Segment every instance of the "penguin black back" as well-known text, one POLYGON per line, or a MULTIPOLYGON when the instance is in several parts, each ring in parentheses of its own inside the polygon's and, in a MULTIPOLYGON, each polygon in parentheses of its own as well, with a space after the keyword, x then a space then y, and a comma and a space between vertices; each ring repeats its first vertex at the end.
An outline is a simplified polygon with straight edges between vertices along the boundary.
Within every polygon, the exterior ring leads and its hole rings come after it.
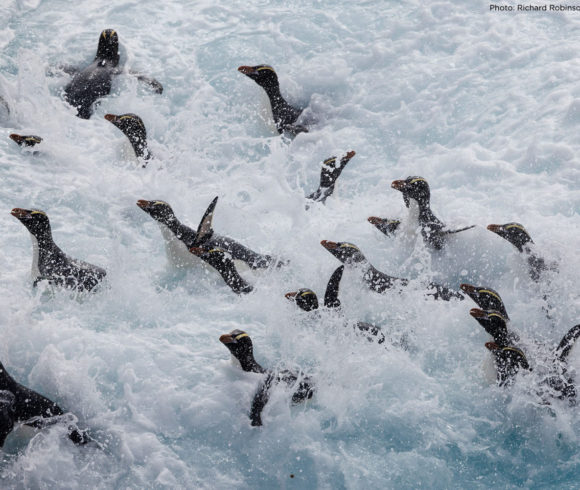
POLYGON ((500 347, 504 347, 508 346, 510 342, 508 329, 507 328, 507 319, 502 314, 497 311, 485 310, 475 308, 470 310, 470 315, 477 320, 480 325, 485 329, 487 333, 493 337, 495 343, 500 347))

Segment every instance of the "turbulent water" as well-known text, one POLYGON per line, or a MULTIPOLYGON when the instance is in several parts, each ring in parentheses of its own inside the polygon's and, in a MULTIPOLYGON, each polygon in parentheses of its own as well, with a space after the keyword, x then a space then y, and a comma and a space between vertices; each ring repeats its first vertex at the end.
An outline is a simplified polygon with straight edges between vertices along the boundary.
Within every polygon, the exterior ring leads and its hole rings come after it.
MULTIPOLYGON (((489 5, 470 1, 252 1, 248 2, 126 1, 3 0, 0 10, 0 93, 11 109, 0 108, 0 361, 18 381, 40 392, 74 413, 102 446, 75 447, 66 437, 65 426, 34 433, 19 427, 6 440, 0 465, 2 487, 173 488, 257 488, 576 487, 580 478, 580 411, 560 401, 545 406, 536 393, 534 375, 520 376, 512 390, 500 389, 485 376, 487 333, 469 316, 472 301, 435 302, 424 297, 418 284, 431 279, 457 288, 462 281, 499 290, 534 367, 579 318, 580 218, 580 12, 489 13, 489 5), (236 297, 216 274, 202 267, 184 271, 170 268, 157 224, 135 205, 138 198, 167 200, 184 222, 195 228, 208 203, 219 195, 214 228, 256 250, 290 260, 283 269, 242 273, 256 288, 248 296, 236 297), (374 322, 393 338, 408 338, 409 349, 370 343, 343 327, 342 319, 325 312, 316 318, 298 310, 283 294, 307 286, 320 295, 338 261, 320 246, 321 239, 356 243, 378 269, 418 283, 407 292, 379 295, 364 289, 355 272, 345 271, 340 296, 346 318, 374 322), (14 207, 43 209, 50 217, 56 243, 70 255, 108 269, 108 282, 99 293, 82 295, 31 287, 31 245, 28 232, 9 212, 14 207), (79 120, 61 96, 69 77, 52 69, 60 63, 82 66, 93 60, 100 31, 108 27, 118 31, 124 65, 158 79, 166 90, 157 96, 130 76, 116 77, 111 95, 103 99, 90 120, 79 120), (316 381, 316 396, 305 405, 292 406, 287 388, 277 386, 264 412, 264 427, 251 428, 247 413, 261 375, 242 373, 217 338, 236 328, 248 331, 254 341, 256 358, 263 366, 301 369, 316 381), (407 209, 391 181, 418 174, 430 181, 433 212, 451 227, 478 225, 456 236, 443 252, 431 252, 409 231, 388 239, 367 222, 369 215, 406 219, 407 209), (236 70, 237 66, 270 63, 279 73, 283 95, 318 121, 309 132, 288 141, 271 129, 264 91, 236 70), (488 224, 512 221, 526 225, 540 253, 559 268, 539 285, 531 281, 522 258, 510 244, 485 229, 488 224), (135 162, 126 138, 102 116, 108 113, 137 113, 145 121, 154 158, 145 170, 135 162), (322 159, 356 150, 328 203, 305 208, 305 197, 317 188, 322 159), (43 136, 38 155, 21 149, 7 137, 13 132, 43 136)), ((580 351, 571 355, 571 369, 580 368, 580 351)))

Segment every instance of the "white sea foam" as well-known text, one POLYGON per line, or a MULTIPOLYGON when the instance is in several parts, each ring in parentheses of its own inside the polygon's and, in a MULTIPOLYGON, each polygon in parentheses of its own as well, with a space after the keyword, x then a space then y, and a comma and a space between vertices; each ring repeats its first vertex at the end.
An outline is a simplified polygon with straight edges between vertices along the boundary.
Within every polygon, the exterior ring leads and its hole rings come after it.
POLYGON ((557 403, 547 408, 533 395, 532 376, 508 391, 487 384, 482 368, 488 336, 468 314, 471 302, 436 303, 417 292, 379 295, 363 290, 353 273, 345 271, 340 297, 347 318, 370 321, 409 335, 414 348, 407 352, 365 342, 328 315, 315 325, 283 297, 289 291, 308 286, 322 297, 326 282, 339 263, 319 245, 320 239, 355 242, 378 269, 402 277, 443 282, 455 288, 462 282, 493 287, 503 296, 514 326, 525 341, 555 345, 568 328, 579 322, 580 136, 580 65, 577 48, 580 17, 573 13, 499 14, 468 1, 408 2, 180 2, 9 1, 0 6, 0 94, 11 108, 0 124, 0 248, 0 360, 15 378, 74 412, 106 449, 73 446, 58 426, 29 437, 21 428, 8 437, 0 467, 3 487, 373 488, 576 485, 580 421, 576 409, 557 403), (210 200, 218 194, 214 228, 260 252, 277 254, 291 261, 284 269, 246 274, 256 291, 244 297, 234 296, 217 275, 171 269, 157 224, 136 206, 137 199, 164 199, 194 228, 210 200), (9 214, 11 207, 38 208, 49 213, 56 243, 69 255, 107 268, 110 287, 89 297, 32 290, 30 283, 31 248, 27 230, 9 214), (45 75, 57 63, 86 64, 92 60, 101 29, 117 29, 126 65, 158 79, 165 87, 162 97, 151 93, 131 77, 119 77, 90 120, 80 120, 61 98, 67 75, 45 75), (250 428, 247 412, 260 376, 236 370, 218 336, 237 327, 253 337, 257 360, 265 366, 300 367, 316 379, 317 395, 305 405, 291 407, 287 390, 277 387, 265 410, 262 429, 250 428), (391 181, 418 174, 430 181, 434 213, 451 227, 480 225, 455 237, 444 252, 430 254, 420 241, 385 237, 365 220, 371 215, 406 218, 407 210, 391 181), (262 117, 265 101, 260 87, 236 70, 238 65, 270 63, 279 73, 283 94, 295 105, 308 106, 319 122, 310 132, 285 142, 262 117), (549 285, 532 284, 524 263, 511 245, 485 229, 487 223, 524 223, 542 255, 560 264, 549 285), (155 158, 144 170, 122 156, 126 139, 103 115, 135 112, 144 119, 155 158), (304 210, 305 197, 317 187, 321 160, 352 149, 356 152, 327 203, 304 210), (7 137, 12 131, 44 137, 39 156, 20 149, 7 137), (545 293, 552 308, 552 321, 545 317, 545 293))

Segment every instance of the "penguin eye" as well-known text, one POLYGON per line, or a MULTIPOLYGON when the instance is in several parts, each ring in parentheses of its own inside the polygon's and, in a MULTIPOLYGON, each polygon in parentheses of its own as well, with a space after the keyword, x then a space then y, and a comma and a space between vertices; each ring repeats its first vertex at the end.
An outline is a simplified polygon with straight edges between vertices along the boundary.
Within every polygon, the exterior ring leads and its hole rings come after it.
POLYGON ((499 318, 504 321, 507 321, 501 314, 497 313, 491 313, 488 315, 491 319, 491 317, 495 317, 499 318))
POLYGON ((270 71, 275 73, 274 69, 270 66, 265 65, 258 68, 257 69, 258 72, 263 71, 270 71))
POLYGON ((329 166, 334 168, 335 166, 336 161, 336 157, 331 157, 323 162, 323 165, 329 166))
POLYGON ((46 216, 46 213, 42 211, 38 210, 32 210, 30 213, 30 215, 38 214, 46 216))
POLYGON ((166 202, 162 201, 155 201, 154 200, 153 205, 169 205, 166 202))
POLYGON ((413 184, 419 182, 425 182, 425 179, 423 178, 416 178, 412 179, 409 183, 409 184, 413 184))
POLYGON ((246 332, 242 333, 234 337, 234 340, 238 340, 244 337, 248 337, 249 336, 246 332))
POLYGON ((311 291, 306 291, 302 293, 301 292, 300 296, 303 297, 305 296, 315 294, 311 291))
POLYGON ((528 233, 527 232, 523 226, 519 224, 515 223, 513 224, 507 225, 505 228, 505 230, 512 229, 510 228, 515 228, 520 230, 526 233, 528 233))

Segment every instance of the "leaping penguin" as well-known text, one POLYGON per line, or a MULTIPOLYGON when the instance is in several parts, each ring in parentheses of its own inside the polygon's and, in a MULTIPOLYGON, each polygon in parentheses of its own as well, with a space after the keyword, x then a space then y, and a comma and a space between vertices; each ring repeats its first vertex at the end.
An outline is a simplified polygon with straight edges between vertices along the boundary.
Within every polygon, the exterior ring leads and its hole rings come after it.
MULTIPOLYGON (((409 280, 407 279, 390 276, 377 270, 366 258, 357 246, 346 242, 334 242, 323 240, 320 244, 345 265, 352 265, 357 266, 363 271, 363 280, 370 289, 378 293, 382 293, 389 289, 405 287, 409 284, 409 280)), ((454 298, 462 300, 464 299, 463 295, 444 286, 434 283, 428 283, 426 295, 432 296, 435 299, 440 299, 448 301, 454 298)))
MULTIPOLYGON (((533 281, 538 282, 543 272, 548 269, 544 259, 538 255, 534 248, 534 243, 531 237, 525 228, 519 223, 512 222, 501 225, 499 224, 491 224, 487 226, 487 229, 503 238, 513 245, 527 261, 529 274, 533 281)), ((551 266, 550 269, 555 269, 555 266, 551 266)))
POLYGON ((333 156, 322 162, 320 181, 318 189, 307 197, 307 198, 317 202, 324 203, 327 198, 333 193, 336 182, 349 161, 357 154, 353 151, 348 151, 345 156, 341 158, 337 165, 337 158, 333 156))
MULTIPOLYGON (((342 304, 338 298, 340 282, 344 271, 344 264, 335 270, 331 276, 327 285, 324 300, 324 305, 326 308, 339 309, 342 304)), ((290 300, 295 302, 298 307, 307 312, 319 309, 318 297, 311 289, 303 288, 297 291, 286 293, 285 297, 290 300)), ((358 331, 367 335, 368 340, 372 341, 376 340, 379 345, 385 342, 385 336, 382 332, 380 327, 364 322, 355 322, 354 326, 358 331)), ((345 321, 345 326, 349 325, 345 321)))
POLYGON ((103 117, 121 130, 128 139, 134 151, 137 158, 141 158, 143 161, 142 167, 145 168, 147 166, 148 160, 152 158, 152 155, 148 147, 147 140, 147 135, 145 126, 141 118, 135 114, 128 113, 123 115, 107 114, 103 117))
MULTIPOLYGON (((16 382, 7 372, 0 362, 0 449, 3 445, 6 437, 12 430, 15 422, 37 428, 44 428, 60 422, 67 422, 64 411, 54 402, 34 391, 16 382)), ((68 425, 68 436, 76 445, 82 445, 92 440, 86 431, 81 431, 73 424, 68 425)))
POLYGON ((168 258, 175 267, 182 267, 194 264, 193 257, 189 251, 193 247, 198 247, 202 246, 207 249, 220 249, 229 253, 233 259, 242 261, 252 269, 262 269, 270 267, 274 262, 278 268, 286 263, 282 261, 277 261, 271 256, 257 253, 228 237, 216 234, 212 226, 213 214, 218 200, 217 196, 210 204, 204 214, 196 231, 181 223, 175 215, 170 205, 166 202, 158 200, 149 201, 140 199, 136 204, 144 211, 157 221, 164 239, 168 258))
POLYGON ((11 213, 15 217, 27 228, 30 233, 33 247, 32 277, 34 287, 42 280, 46 280, 51 284, 81 291, 90 291, 102 281, 106 275, 106 271, 99 267, 67 256, 53 241, 49 219, 46 213, 42 210, 14 208, 11 213))
POLYGON ((269 399, 270 391, 274 385, 282 382, 291 387, 295 390, 292 396, 292 402, 296 404, 311 398, 314 393, 314 386, 310 378, 299 373, 295 373, 289 370, 274 371, 264 369, 254 358, 252 340, 246 332, 236 329, 229 333, 220 336, 219 340, 225 345, 244 371, 258 373, 266 375, 264 379, 260 384, 256 393, 253 399, 250 411, 251 426, 262 426, 262 421, 261 414, 269 399))
MULTIPOLYGON (((117 32, 111 28, 102 31, 99 37, 97 52, 94 61, 87 67, 81 70, 68 66, 62 66, 62 70, 74 77, 64 89, 64 99, 72 106, 77 109, 77 116, 84 119, 89 119, 93 112, 93 104, 99 99, 109 94, 111 90, 113 76, 123 73, 119 63, 120 59, 119 52, 119 41, 117 32)), ((162 85, 156 80, 130 70, 129 74, 136 76, 138 80, 144 82, 155 92, 161 94, 163 90, 162 85)))
POLYGON ((249 77, 264 89, 270 101, 274 122, 279 133, 287 132, 293 134, 297 134, 301 132, 309 132, 305 126, 295 124, 301 114, 302 110, 291 106, 282 96, 277 75, 273 68, 268 65, 258 65, 256 66, 239 66, 238 71, 249 77))
MULTIPOLYGON (((442 250, 449 235, 474 228, 474 225, 455 230, 450 230, 446 229, 444 224, 435 216, 430 207, 430 190, 429 185, 424 177, 411 176, 404 180, 396 180, 392 182, 391 187, 402 192, 405 205, 410 210, 409 214, 412 219, 417 219, 417 226, 420 228, 423 239, 427 246, 436 250, 442 250)), ((375 226, 382 232, 387 235, 394 233, 400 225, 400 221, 375 217, 369 217, 368 221, 375 226)))

